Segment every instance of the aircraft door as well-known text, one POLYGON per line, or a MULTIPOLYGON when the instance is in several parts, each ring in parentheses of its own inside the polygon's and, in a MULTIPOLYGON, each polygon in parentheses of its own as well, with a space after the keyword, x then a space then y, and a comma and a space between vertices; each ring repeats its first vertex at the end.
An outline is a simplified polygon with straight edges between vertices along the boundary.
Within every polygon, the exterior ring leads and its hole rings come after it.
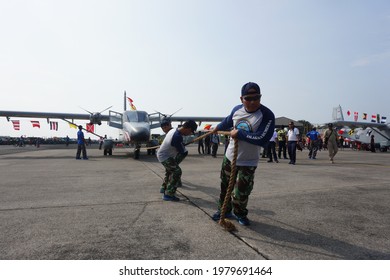
POLYGON ((109 126, 114 127, 119 129, 123 129, 123 114, 113 111, 110 110, 109 113, 109 123, 108 121, 109 126))

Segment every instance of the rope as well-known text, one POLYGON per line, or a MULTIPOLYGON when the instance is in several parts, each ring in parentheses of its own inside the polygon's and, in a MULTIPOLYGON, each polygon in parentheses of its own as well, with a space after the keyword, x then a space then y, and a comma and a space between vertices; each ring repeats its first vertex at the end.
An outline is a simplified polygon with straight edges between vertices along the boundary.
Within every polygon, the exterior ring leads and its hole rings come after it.
MULTIPOLYGON (((213 133, 213 131, 210 131, 200 136, 185 144, 185 146, 193 143, 207 137, 209 135, 213 133)), ((227 135, 230 135, 230 131, 219 131, 215 134, 227 135)))
MULTIPOLYGON (((211 131, 209 132, 208 132, 200 136, 185 144, 185 146, 186 146, 202 139, 207 137, 208 135, 212 134, 212 131, 211 131)), ((230 135, 230 131, 218 131, 217 134, 228 135, 230 135)), ((156 146, 150 147, 142 147, 142 149, 155 149, 160 147, 160 145, 156 146)))
POLYGON ((219 223, 222 226, 228 231, 232 231, 236 230, 236 228, 232 222, 225 218, 225 216, 227 208, 228 203, 230 203, 231 195, 233 189, 235 184, 236 178, 237 169, 236 167, 236 163, 238 152, 238 142, 237 138, 234 138, 234 152, 233 159, 231 163, 231 169, 228 188, 224 200, 221 210, 221 214, 220 218, 219 223))

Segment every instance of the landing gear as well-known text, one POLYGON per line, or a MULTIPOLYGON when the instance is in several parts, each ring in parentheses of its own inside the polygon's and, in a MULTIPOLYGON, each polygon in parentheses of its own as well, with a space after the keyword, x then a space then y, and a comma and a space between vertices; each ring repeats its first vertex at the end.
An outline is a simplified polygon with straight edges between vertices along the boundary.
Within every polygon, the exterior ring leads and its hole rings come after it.
POLYGON ((105 139, 102 146, 103 146, 103 150, 104 156, 110 155, 111 157, 112 155, 113 148, 114 146, 114 142, 110 139, 105 139))
POLYGON ((110 155, 111 157, 112 155, 112 148, 108 148, 110 149, 104 149, 104 156, 110 155))
POLYGON ((141 145, 137 144, 134 150, 134 159, 139 159, 140 155, 140 151, 141 145))
POLYGON ((156 147, 152 149, 147 149, 147 154, 150 155, 154 155, 156 154, 156 150, 159 145, 159 144, 158 140, 154 139, 153 139, 147 143, 146 147, 150 148, 151 147, 156 147))

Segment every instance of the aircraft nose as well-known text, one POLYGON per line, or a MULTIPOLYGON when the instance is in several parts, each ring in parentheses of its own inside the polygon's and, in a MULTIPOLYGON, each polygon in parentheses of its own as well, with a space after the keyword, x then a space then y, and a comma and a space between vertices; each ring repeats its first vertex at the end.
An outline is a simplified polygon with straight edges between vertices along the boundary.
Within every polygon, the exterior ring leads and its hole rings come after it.
POLYGON ((150 130, 145 127, 139 127, 133 131, 131 135, 131 139, 134 141, 148 141, 150 137, 150 130))

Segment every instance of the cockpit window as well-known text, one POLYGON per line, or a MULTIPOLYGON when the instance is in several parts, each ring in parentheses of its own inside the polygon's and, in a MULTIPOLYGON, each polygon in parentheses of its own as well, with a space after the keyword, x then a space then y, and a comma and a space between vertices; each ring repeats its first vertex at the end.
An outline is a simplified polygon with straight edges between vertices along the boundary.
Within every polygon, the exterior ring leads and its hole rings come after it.
POLYGON ((143 111, 126 111, 125 116, 127 117, 127 121, 132 122, 149 122, 149 118, 147 113, 143 111))

